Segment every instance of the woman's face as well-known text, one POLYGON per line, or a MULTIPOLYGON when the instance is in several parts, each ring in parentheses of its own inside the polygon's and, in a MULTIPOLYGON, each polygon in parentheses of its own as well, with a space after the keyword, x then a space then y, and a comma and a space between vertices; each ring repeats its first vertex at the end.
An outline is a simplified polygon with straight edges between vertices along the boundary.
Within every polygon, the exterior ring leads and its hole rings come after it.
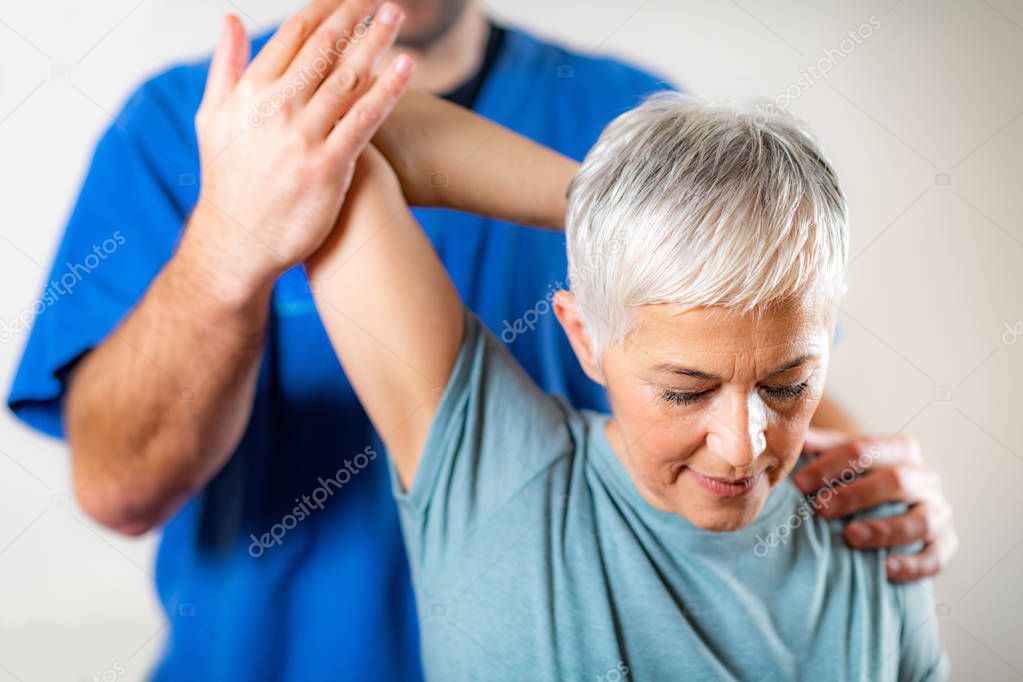
POLYGON ((711 531, 731 531, 749 524, 758 514, 772 489, 788 475, 800 455, 809 422, 822 396, 834 323, 834 306, 813 295, 805 300, 777 306, 761 314, 742 314, 718 307, 682 310, 671 305, 649 305, 638 310, 637 326, 625 341, 606 347, 600 361, 613 412, 607 436, 642 495, 656 508, 683 516, 696 526, 711 531))

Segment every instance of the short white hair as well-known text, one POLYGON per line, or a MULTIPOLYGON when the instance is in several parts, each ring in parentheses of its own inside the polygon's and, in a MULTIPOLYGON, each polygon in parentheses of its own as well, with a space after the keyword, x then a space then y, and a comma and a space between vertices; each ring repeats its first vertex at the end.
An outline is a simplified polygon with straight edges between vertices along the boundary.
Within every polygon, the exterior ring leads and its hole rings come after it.
POLYGON ((662 91, 609 123, 569 186, 566 229, 570 284, 597 357, 608 344, 623 339, 632 328, 634 308, 648 304, 669 303, 687 306, 722 306, 742 312, 759 311, 818 289, 833 299, 841 295, 848 244, 848 210, 835 173, 814 139, 799 122, 787 114, 765 113, 764 107, 714 105, 684 94, 662 91))

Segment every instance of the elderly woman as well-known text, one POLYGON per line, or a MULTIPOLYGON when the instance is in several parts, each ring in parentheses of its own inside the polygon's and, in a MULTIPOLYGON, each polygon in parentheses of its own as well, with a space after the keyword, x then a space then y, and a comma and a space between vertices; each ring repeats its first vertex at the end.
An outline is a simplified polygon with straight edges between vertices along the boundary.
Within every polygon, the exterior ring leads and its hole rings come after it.
MULTIPOLYGON (((811 136, 791 118, 709 105, 681 95, 662 93, 610 124, 581 167, 504 131, 493 130, 464 192, 477 209, 553 227, 565 222, 571 286, 537 302, 534 315, 554 310, 586 374, 607 388, 612 414, 581 412, 539 390, 505 349, 463 305, 430 244, 409 212, 399 179, 376 147, 363 154, 338 227, 307 265, 330 341, 389 453, 420 609, 425 673, 435 680, 941 679, 947 668, 926 583, 894 585, 885 580, 885 553, 848 549, 838 522, 822 520, 790 481, 824 385, 848 245, 847 207, 834 172, 811 136)), ((375 140, 401 174, 410 176, 397 125, 375 140)))

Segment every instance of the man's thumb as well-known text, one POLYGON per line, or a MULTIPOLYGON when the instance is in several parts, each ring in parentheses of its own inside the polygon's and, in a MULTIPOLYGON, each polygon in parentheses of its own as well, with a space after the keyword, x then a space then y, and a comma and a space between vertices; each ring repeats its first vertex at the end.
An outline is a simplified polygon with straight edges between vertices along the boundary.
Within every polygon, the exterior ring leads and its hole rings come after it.
POLYGON ((224 100, 233 90, 245 69, 250 55, 250 46, 243 26, 237 17, 229 14, 225 17, 220 41, 211 60, 204 97, 204 103, 215 105, 224 100))

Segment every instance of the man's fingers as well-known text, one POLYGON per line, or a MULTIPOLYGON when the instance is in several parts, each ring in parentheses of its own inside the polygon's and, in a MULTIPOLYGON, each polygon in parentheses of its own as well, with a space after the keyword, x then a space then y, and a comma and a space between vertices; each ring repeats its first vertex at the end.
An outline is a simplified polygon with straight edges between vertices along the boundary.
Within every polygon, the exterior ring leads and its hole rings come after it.
POLYGON ((958 538, 951 526, 947 531, 943 533, 932 543, 926 546, 923 551, 917 554, 891 554, 886 561, 886 573, 890 582, 908 582, 936 575, 945 567, 958 548, 958 538))
POLYGON ((342 158, 355 158, 369 141, 385 118, 389 115, 397 100, 407 87, 415 67, 414 60, 405 53, 394 58, 375 80, 366 94, 362 96, 349 112, 344 115, 328 136, 328 143, 333 153, 342 158))
POLYGON ((829 449, 820 453, 818 457, 810 461, 793 476, 793 481, 800 490, 806 494, 813 492, 837 480, 843 480, 843 476, 848 480, 865 470, 860 464, 861 454, 865 451, 857 442, 847 442, 829 449))
POLYGON ((211 60, 202 104, 207 107, 214 107, 221 103, 230 94, 240 78, 249 58, 250 46, 243 27, 239 19, 233 15, 227 15, 224 19, 220 41, 211 60))
POLYGON ((793 477, 793 481, 801 491, 807 494, 838 481, 848 482, 854 476, 875 469, 903 464, 919 464, 922 460, 917 443, 911 437, 899 435, 888 439, 862 439, 852 440, 824 451, 815 459, 810 461, 793 477))
POLYGON ((257 83, 269 82, 282 76, 311 35, 338 6, 338 0, 314 0, 284 22, 267 42, 253 61, 245 75, 247 79, 257 83))
POLYGON ((318 135, 325 136, 330 132, 341 117, 369 87, 379 62, 387 51, 393 45, 404 17, 403 13, 397 4, 389 2, 381 7, 367 32, 357 44, 353 44, 342 60, 320 86, 307 107, 305 124, 318 135))
POLYGON ((928 501, 912 506, 908 512, 899 516, 855 521, 846 525, 845 538, 850 545, 859 549, 874 549, 894 547, 920 542, 930 543, 936 540, 950 524, 951 516, 951 507, 945 503, 932 502, 928 501))
POLYGON ((821 504, 819 511, 820 515, 830 518, 839 518, 887 503, 896 502, 915 504, 925 499, 933 499, 939 496, 940 488, 940 478, 934 470, 908 465, 903 465, 876 470, 846 485, 834 486, 832 494, 827 496, 819 495, 817 500, 821 504))
POLYGON ((840 431, 810 427, 805 437, 803 447, 804 453, 815 456, 849 441, 850 437, 846 434, 840 431))
POLYGON ((286 69, 285 78, 301 80, 302 87, 297 89, 294 99, 298 102, 307 102, 322 82, 334 69, 340 60, 348 54, 354 44, 364 40, 369 29, 366 24, 383 0, 344 0, 315 29, 286 69))

